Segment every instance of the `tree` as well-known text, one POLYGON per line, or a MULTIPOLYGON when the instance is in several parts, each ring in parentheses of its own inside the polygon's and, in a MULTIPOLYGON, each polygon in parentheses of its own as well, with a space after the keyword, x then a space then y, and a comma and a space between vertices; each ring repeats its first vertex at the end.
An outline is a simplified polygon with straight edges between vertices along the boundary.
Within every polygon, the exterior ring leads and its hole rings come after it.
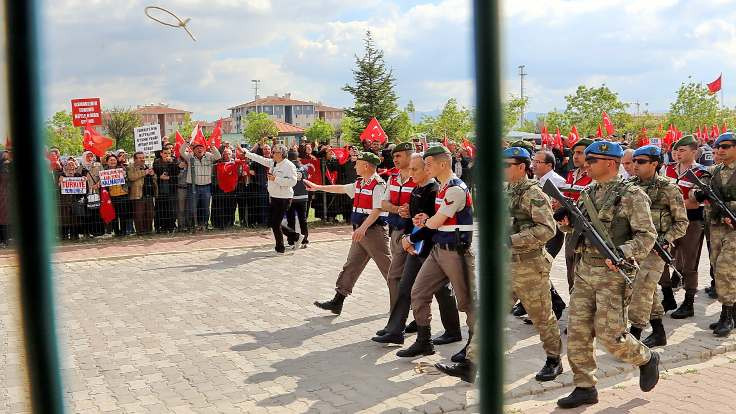
POLYGON ((83 150, 81 128, 73 126, 72 115, 65 111, 58 111, 46 122, 47 138, 47 143, 49 147, 57 147, 62 155, 79 155, 83 150))
POLYGON ((395 79, 391 69, 387 69, 383 57, 383 51, 376 48, 371 33, 367 30, 365 40, 365 51, 362 57, 355 56, 356 60, 356 67, 353 71, 355 86, 347 84, 341 89, 354 96, 354 106, 345 110, 346 114, 357 121, 362 131, 371 119, 376 116, 390 138, 398 132, 393 129, 393 121, 398 114, 397 96, 394 91, 395 79))
MULTIPOLYGON (((189 140, 194 129, 195 125, 191 118, 191 116, 189 113, 185 113, 183 117, 182 125, 179 131, 183 138, 187 141, 189 140)), ((170 142, 174 142, 173 138, 170 142)))
POLYGON ((675 125, 681 130, 687 132, 695 131, 699 126, 706 125, 720 124, 718 102, 718 100, 715 94, 709 94, 708 88, 699 83, 689 82, 687 83, 683 82, 677 92, 677 98, 670 106, 670 110, 667 115, 668 122, 675 125))
POLYGON ((108 111, 107 117, 103 123, 109 137, 115 140, 115 147, 124 149, 130 153, 134 152, 135 148, 134 135, 134 128, 141 126, 141 119, 138 113, 129 109, 115 107, 108 111))
POLYGON ((450 98, 446 103, 442 111, 437 118, 433 119, 431 117, 423 118, 423 122, 427 122, 431 124, 428 134, 432 138, 440 140, 446 137, 451 140, 456 141, 461 140, 474 130, 474 119, 470 110, 466 108, 458 106, 456 99, 450 98))
POLYGON ((415 123, 415 113, 416 111, 415 106, 412 100, 409 100, 409 101, 404 111, 411 115, 412 124, 413 123, 415 123))
POLYGON ((520 98, 513 95, 509 95, 508 99, 504 101, 502 105, 503 121, 502 136, 506 136, 518 122, 520 118, 521 112, 528 102, 528 98, 520 98))
POLYGON ((408 141, 414 132, 414 127, 410 119, 407 111, 402 111, 393 121, 389 128, 394 131, 394 134, 389 136, 390 140, 396 143, 408 141))
POLYGON ((328 141, 335 136, 334 127, 333 129, 332 125, 321 119, 317 119, 315 123, 305 131, 305 136, 311 141, 321 142, 328 141))
MULTIPOLYGON (((556 129, 560 129, 561 134, 566 135, 572 127, 572 125, 564 114, 560 112, 556 108, 542 116, 540 116, 537 122, 537 126, 539 131, 546 126, 549 133, 555 133, 556 129)), ((578 130, 581 134, 582 138, 582 132, 578 125, 578 130)))
POLYGON ((246 140, 252 144, 254 144, 269 136, 278 136, 278 129, 274 121, 265 113, 250 112, 246 116, 246 124, 243 135, 246 140))
POLYGON ((576 125, 581 136, 596 133, 598 125, 602 123, 602 112, 605 110, 615 125, 623 124, 627 115, 625 111, 628 105, 620 101, 617 94, 609 89, 604 83, 602 86, 597 88, 593 87, 589 88, 583 85, 579 85, 574 95, 564 96, 567 104, 564 114, 569 126, 576 125))

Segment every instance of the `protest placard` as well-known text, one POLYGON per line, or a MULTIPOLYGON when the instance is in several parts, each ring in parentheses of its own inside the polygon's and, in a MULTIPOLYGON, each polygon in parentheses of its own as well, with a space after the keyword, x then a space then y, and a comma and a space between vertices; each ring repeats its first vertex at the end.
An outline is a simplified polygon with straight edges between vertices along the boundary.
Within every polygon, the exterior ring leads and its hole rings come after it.
POLYGON ((661 139, 659 138, 649 138, 649 144, 659 146, 657 147, 661 147, 661 139))
POLYGON ((75 99, 71 100, 72 110, 72 117, 73 125, 79 127, 89 124, 90 125, 102 125, 100 98, 83 98, 81 99, 75 99))
POLYGON ((114 169, 102 170, 99 172, 100 182, 102 187, 109 187, 115 185, 120 185, 125 184, 125 171, 121 168, 114 169))
POLYGON ((62 177, 61 182, 61 194, 86 194, 86 177, 62 177))
POLYGON ((162 150, 160 127, 157 123, 152 125, 147 125, 135 128, 134 130, 136 151, 140 151, 146 153, 162 150))

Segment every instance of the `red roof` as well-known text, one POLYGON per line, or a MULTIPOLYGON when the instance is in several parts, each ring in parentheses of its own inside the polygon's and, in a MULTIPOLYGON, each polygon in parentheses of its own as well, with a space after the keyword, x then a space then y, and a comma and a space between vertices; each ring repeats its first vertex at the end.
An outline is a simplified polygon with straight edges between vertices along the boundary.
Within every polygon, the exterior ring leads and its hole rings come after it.
POLYGON ((192 112, 179 109, 172 108, 167 106, 155 105, 146 105, 148 106, 137 107, 134 111, 140 114, 171 114, 188 113, 192 112))
POLYGON ((274 124, 275 123, 280 135, 302 134, 306 131, 304 129, 294 125, 284 122, 278 120, 274 120, 274 124))
POLYGON ((319 112, 321 111, 328 112, 344 112, 344 110, 339 108, 331 107, 322 105, 318 105, 315 110, 319 112))
MULTIPOLYGON (((259 98, 259 99, 242 104, 235 106, 237 107, 242 106, 250 107, 248 106, 267 105, 315 105, 314 103, 305 101, 296 100, 288 98, 280 97, 267 97, 263 98, 259 98)), ((231 107, 233 108, 228 108, 229 111, 235 108, 235 107, 231 107)))

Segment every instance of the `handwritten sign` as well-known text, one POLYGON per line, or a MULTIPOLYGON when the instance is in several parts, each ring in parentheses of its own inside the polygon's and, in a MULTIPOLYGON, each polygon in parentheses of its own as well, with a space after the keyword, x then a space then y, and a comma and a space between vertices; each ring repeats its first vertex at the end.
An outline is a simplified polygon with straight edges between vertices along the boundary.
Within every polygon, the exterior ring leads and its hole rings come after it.
POLYGON ((61 177, 61 194, 86 194, 86 177, 61 177))
POLYGON ((146 153, 162 150, 162 146, 160 128, 159 124, 154 124, 135 128, 134 130, 136 151, 140 151, 146 153))
POLYGON ((121 168, 114 169, 102 170, 99 172, 100 182, 102 187, 109 187, 115 185, 120 185, 125 184, 125 171, 121 168))

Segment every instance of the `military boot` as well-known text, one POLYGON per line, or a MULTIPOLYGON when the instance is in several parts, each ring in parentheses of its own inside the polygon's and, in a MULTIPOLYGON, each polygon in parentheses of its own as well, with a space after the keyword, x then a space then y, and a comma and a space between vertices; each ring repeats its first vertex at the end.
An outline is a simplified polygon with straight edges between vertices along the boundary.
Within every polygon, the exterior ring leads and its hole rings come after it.
POLYGON ((455 332, 445 331, 443 334, 431 340, 434 345, 442 345, 462 341, 462 335, 460 331, 455 332))
POLYGON ((404 343, 404 333, 397 333, 387 332, 382 335, 378 335, 370 339, 375 342, 382 343, 398 344, 400 345, 404 343))
POLYGON ((662 293, 664 298, 661 302, 665 313, 670 310, 674 310, 677 309, 677 305, 672 288, 670 287, 662 287, 662 293))
POLYGON ((452 354, 451 361, 454 362, 461 362, 466 360, 466 354, 467 348, 470 343, 472 336, 472 334, 470 334, 465 346, 459 351, 453 355, 452 354))
POLYGON ((336 293, 333 299, 323 302, 315 301, 314 305, 322 309, 331 311, 334 314, 338 315, 341 313, 345 296, 339 293, 336 293))
POLYGON ((416 333, 417 331, 417 324, 415 320, 414 320, 406 326, 405 331, 405 333, 416 333))
POLYGON ((474 383, 475 379, 475 367, 473 363, 469 360, 465 360, 465 361, 457 363, 448 364, 438 363, 434 366, 440 371, 448 375, 460 378, 465 382, 474 383))
POLYGON ((724 337, 729 335, 731 331, 734 327, 733 312, 733 305, 722 305, 722 310, 719 321, 714 329, 714 334, 719 337, 724 337))
POLYGON ((512 309, 512 312, 513 316, 520 317, 527 314, 527 313, 522 303, 518 302, 512 309))
POLYGON ((630 334, 636 338, 638 340, 639 340, 642 332, 642 329, 634 326, 632 325, 629 330, 630 334))
POLYGON ((541 370, 536 374, 535 379, 538 381, 542 382, 554 380, 555 378, 563 372, 563 369, 560 357, 550 357, 548 356, 546 360, 545 364, 541 370))
POLYGON ((431 331, 430 326, 418 326, 416 342, 408 348, 398 351, 396 355, 400 357, 414 357, 424 355, 433 355, 435 352, 431 339, 431 331))
POLYGON ((557 401, 557 405, 561 408, 565 408, 565 409, 578 407, 582 405, 598 403, 598 395, 595 387, 583 388, 585 387, 576 387, 571 394, 566 397, 562 398, 557 401))
POLYGON ((651 356, 649 361, 643 365, 640 366, 640 389, 644 392, 650 391, 655 387, 658 382, 659 378, 659 354, 655 352, 651 352, 651 356))
POLYGON ((654 319, 650 321, 653 332, 646 338, 641 342, 646 346, 650 348, 658 346, 663 346, 667 344, 666 334, 661 319, 654 319))
POLYGON ((680 307, 671 314, 672 319, 683 319, 694 316, 694 304, 695 290, 687 290, 685 296, 685 298, 680 307))

